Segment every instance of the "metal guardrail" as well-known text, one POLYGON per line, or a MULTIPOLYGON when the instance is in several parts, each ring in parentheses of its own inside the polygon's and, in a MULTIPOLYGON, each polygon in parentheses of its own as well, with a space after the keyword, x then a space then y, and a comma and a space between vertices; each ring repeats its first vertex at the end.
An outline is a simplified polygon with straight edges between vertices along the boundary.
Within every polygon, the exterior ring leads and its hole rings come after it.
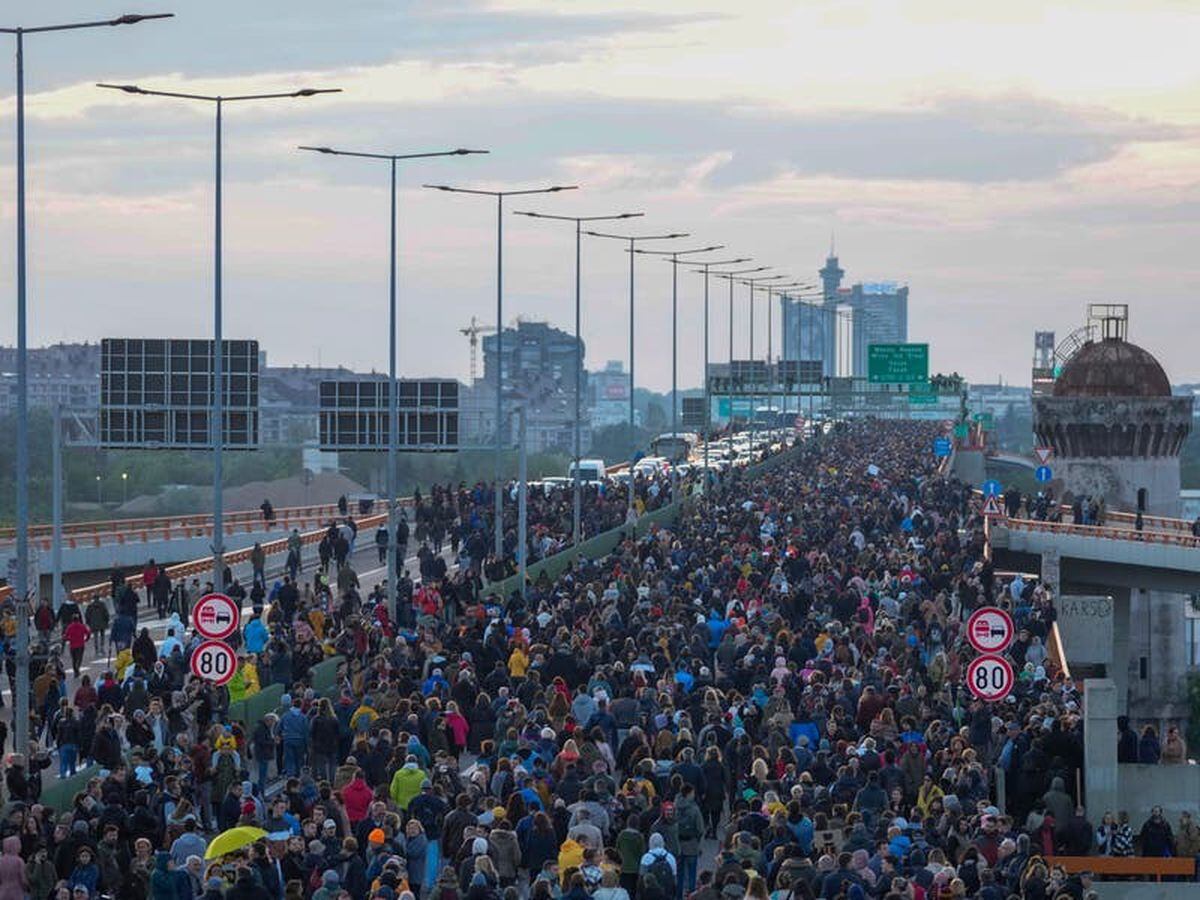
MULTIPOLYGON (((136 518, 64 523, 62 527, 63 538, 121 533, 160 532, 167 530, 212 531, 212 517, 208 514, 189 514, 184 515, 136 518)), ((303 506, 275 508, 275 521, 280 522, 286 519, 309 520, 313 518, 338 514, 336 504, 315 504, 303 506)), ((260 524, 264 522, 260 509, 227 512, 224 516, 225 529, 232 529, 245 524, 260 524)), ((51 538, 53 531, 53 525, 38 524, 30 527, 28 532, 31 539, 51 538)), ((3 526, 0 530, 0 541, 15 540, 15 528, 3 526)))
MULTIPOLYGON (((167 567, 167 574, 174 580, 210 571, 212 567, 212 557, 210 556, 167 567)), ((89 601, 97 597, 108 597, 112 590, 111 582, 105 582, 72 589, 68 594, 78 602, 89 601)), ((249 561, 253 546, 240 550, 225 552, 225 563, 230 566, 249 561)), ((267 557, 287 552, 287 537, 260 544, 267 557)), ((366 517, 356 520, 361 530, 377 527, 388 519, 385 513, 366 517)), ((305 546, 320 542, 327 529, 319 528, 300 535, 301 543, 305 546)), ((126 577, 125 583, 136 589, 142 586, 142 576, 139 572, 126 577)), ((0 599, 4 599, 11 595, 11 587, 0 588, 0 599)))
POLYGON ((1173 531, 1137 530, 1125 527, 1086 525, 1078 525, 1070 523, 1057 523, 1038 520, 1009 518, 1003 520, 1003 526, 1011 530, 1034 531, 1046 533, 1062 534, 1158 544, 1164 544, 1200 548, 1200 538, 1191 535, 1190 531, 1184 535, 1173 531))

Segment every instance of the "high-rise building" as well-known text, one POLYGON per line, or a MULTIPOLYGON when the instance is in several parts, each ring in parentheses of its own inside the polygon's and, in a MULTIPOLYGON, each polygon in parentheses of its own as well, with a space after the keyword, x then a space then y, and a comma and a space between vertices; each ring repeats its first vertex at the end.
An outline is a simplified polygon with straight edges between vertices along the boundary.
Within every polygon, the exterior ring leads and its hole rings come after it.
MULTIPOLYGON (((69 411, 89 415, 98 414, 100 390, 100 343, 61 343, 41 348, 30 348, 27 354, 28 400, 29 408, 53 408, 56 404, 69 411)), ((0 347, 0 414, 15 412, 17 403, 17 353, 15 347, 0 347)))
POLYGON ((626 425, 629 420, 629 373, 625 371, 622 360, 609 360, 602 371, 588 373, 588 404, 592 428, 601 428, 614 425, 626 425))
MULTIPOLYGON (((575 388, 577 378, 584 392, 580 412, 584 418, 582 440, 584 448, 590 443, 590 426, 587 420, 587 376, 583 366, 586 348, 580 344, 577 364, 575 336, 543 322, 518 321, 516 328, 505 328, 503 334, 503 357, 499 354, 500 338, 496 333, 481 338, 485 374, 474 383, 467 402, 470 412, 467 417, 467 426, 476 433, 470 437, 484 443, 494 439, 496 425, 494 404, 496 379, 500 377, 506 413, 520 400, 530 403, 526 426, 530 450, 536 452, 554 451, 571 452, 574 440, 575 388)), ((515 423, 508 421, 500 423, 504 441, 510 441, 515 423)))
POLYGON ((893 282, 857 283, 849 287, 840 286, 845 273, 832 249, 819 273, 822 285, 822 298, 819 304, 780 296, 783 332, 783 360, 822 360, 822 373, 827 377, 846 375, 867 378, 868 345, 875 343, 905 343, 908 338, 908 288, 893 282))

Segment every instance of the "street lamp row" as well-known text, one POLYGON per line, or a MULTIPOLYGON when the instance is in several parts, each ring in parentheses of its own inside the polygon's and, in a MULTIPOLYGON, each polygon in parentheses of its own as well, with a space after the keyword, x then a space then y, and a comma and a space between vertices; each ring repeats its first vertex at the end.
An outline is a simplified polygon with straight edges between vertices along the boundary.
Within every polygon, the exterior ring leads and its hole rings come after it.
MULTIPOLYGON (((706 381, 708 361, 708 274, 730 280, 730 358, 732 362, 732 284, 736 276, 764 271, 770 267, 718 272, 711 267, 742 264, 750 258, 698 263, 682 258, 723 250, 723 245, 659 251, 638 248, 639 243, 687 238, 687 233, 624 235, 583 229, 586 223, 641 218, 641 211, 591 216, 567 216, 519 210, 519 216, 575 223, 575 379, 573 541, 577 547, 581 540, 581 393, 582 389, 581 290, 581 235, 626 241, 629 255, 629 420, 631 444, 635 430, 635 255, 663 255, 672 265, 672 432, 678 435, 678 264, 698 264, 705 277, 704 353, 706 381)), ((25 28, 0 28, 0 33, 16 36, 17 312, 16 560, 15 596, 28 597, 28 427, 24 39, 26 35, 133 24, 172 17, 172 13, 123 15, 112 19, 25 28)), ((225 104, 267 100, 300 99, 341 92, 340 88, 301 88, 290 91, 223 95, 153 89, 134 84, 99 83, 98 87, 131 95, 212 103, 215 111, 214 190, 213 397, 209 432, 213 455, 213 584, 224 585, 223 496, 224 390, 222 260, 223 114, 225 104)), ((463 148, 415 153, 380 153, 304 145, 297 149, 333 156, 357 157, 390 163, 389 310, 388 564, 389 592, 395 591, 397 562, 395 554, 398 432, 397 333, 397 163, 418 159, 485 154, 490 151, 463 148)), ((427 183, 427 189, 495 198, 497 207, 496 278, 497 356, 503 360, 503 218, 505 198, 577 190, 577 185, 555 185, 530 189, 490 190, 427 183)), ((18 615, 17 660, 18 681, 15 702, 15 746, 24 746, 28 739, 28 616, 18 615)), ((495 554, 503 557, 503 504, 500 484, 503 412, 503 382, 500 365, 496 372, 495 513, 495 554)), ((787 277, 773 275, 741 280, 751 288, 751 354, 753 358, 753 293, 758 283, 787 277)), ((627 518, 633 513, 633 454, 631 450, 627 518)))

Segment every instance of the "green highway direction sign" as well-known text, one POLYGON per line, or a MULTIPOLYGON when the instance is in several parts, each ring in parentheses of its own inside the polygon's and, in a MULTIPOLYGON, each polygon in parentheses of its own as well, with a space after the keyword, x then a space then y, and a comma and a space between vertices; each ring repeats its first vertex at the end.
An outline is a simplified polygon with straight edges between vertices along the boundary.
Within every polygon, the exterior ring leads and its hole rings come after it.
POLYGON ((994 418, 992 412, 981 412, 973 415, 973 421, 979 424, 984 431, 989 431, 994 429, 994 418))
POLYGON ((909 384, 928 382, 928 344, 869 344, 868 349, 868 381, 872 384, 909 384))
POLYGON ((960 439, 966 439, 969 435, 969 426, 965 423, 961 423, 954 426, 954 436, 960 439))
POLYGON ((718 398, 717 413, 718 417, 723 418, 728 418, 732 416, 750 416, 753 410, 753 403, 751 399, 747 398, 737 398, 731 403, 731 399, 727 397, 718 398))
POLYGON ((909 404, 922 405, 931 405, 936 404, 939 398, 939 394, 930 382, 925 381, 923 382, 915 382, 910 385, 907 396, 909 404))

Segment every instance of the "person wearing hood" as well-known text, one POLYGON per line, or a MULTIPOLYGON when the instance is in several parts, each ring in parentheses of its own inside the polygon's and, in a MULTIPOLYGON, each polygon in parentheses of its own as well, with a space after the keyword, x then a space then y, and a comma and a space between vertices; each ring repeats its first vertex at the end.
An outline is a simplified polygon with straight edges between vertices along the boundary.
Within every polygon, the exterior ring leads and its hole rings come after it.
POLYGON ((1056 833, 1060 837, 1074 811, 1074 804, 1070 796, 1065 790, 1064 780, 1057 776, 1052 779, 1050 789, 1043 795, 1042 799, 1048 813, 1053 815, 1056 823, 1056 833))
POLYGON ((26 874, 26 865, 21 856, 21 843, 19 835, 4 838, 0 855, 0 900, 24 900, 31 888, 26 874))
POLYGON ((501 888, 505 888, 515 884, 521 861, 521 850, 517 836, 508 819, 501 816, 497 825, 487 837, 488 854, 494 861, 501 888))
POLYGON ((407 810, 410 803, 420 792, 422 784, 428 777, 427 773, 420 768, 415 755, 409 753, 403 766, 394 775, 389 787, 389 794, 400 809, 407 810))
POLYGON ((369 784, 365 781, 363 770, 359 767, 355 767, 353 777, 341 790, 341 794, 343 805, 352 828, 367 817, 370 805, 374 798, 373 792, 369 784))
POLYGON ((264 650, 270 638, 269 632, 260 615, 253 615, 246 624, 244 630, 244 644, 247 653, 259 654, 264 650))
POLYGON ((340 878, 338 872, 332 869, 327 869, 322 874, 321 881, 321 885, 312 895, 312 900, 336 900, 336 898, 341 891, 340 878))
POLYGON ((679 857, 679 886, 677 892, 686 895, 695 890, 697 879, 698 860, 701 850, 700 842, 705 832, 705 822, 703 814, 696 800, 696 788, 690 783, 685 783, 680 792, 675 809, 675 817, 678 827, 679 857))
POLYGON ((662 833, 655 831, 650 836, 648 849, 641 859, 639 866, 639 895, 646 889, 648 879, 653 879, 657 887, 668 897, 675 896, 678 871, 676 858, 666 849, 662 833))

